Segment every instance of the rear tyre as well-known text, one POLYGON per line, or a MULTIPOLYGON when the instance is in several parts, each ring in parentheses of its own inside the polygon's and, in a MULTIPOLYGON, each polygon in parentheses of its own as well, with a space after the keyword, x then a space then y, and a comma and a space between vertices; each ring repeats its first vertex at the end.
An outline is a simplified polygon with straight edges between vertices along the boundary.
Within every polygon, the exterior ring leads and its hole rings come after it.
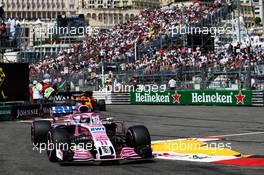
POLYGON ((69 138, 70 136, 66 129, 62 128, 55 128, 51 130, 50 130, 48 134, 48 146, 47 153, 48 159, 52 162, 58 162, 59 160, 56 154, 57 149, 59 149, 63 152, 68 151, 70 145, 69 144, 69 138))
POLYGON ((150 135, 148 130, 145 126, 139 125, 137 126, 133 126, 129 128, 128 129, 126 136, 126 142, 127 146, 134 148, 137 154, 144 158, 151 158, 152 156, 151 144, 151 140, 150 135))
POLYGON ((41 143, 46 143, 47 141, 47 134, 51 127, 51 122, 49 121, 33 121, 31 125, 31 137, 32 143, 36 146, 40 146, 41 143))

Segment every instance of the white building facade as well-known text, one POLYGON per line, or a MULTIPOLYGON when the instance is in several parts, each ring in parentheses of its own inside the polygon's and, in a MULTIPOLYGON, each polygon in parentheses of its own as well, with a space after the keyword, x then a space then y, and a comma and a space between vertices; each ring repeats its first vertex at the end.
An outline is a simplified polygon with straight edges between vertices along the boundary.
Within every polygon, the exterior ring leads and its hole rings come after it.
POLYGON ((68 12, 76 12, 78 9, 78 1, 80 0, 0 0, 0 3, 2 3, 6 12, 6 17, 9 18, 13 18, 15 17, 21 19, 48 19, 57 18, 58 15, 62 15, 68 12))

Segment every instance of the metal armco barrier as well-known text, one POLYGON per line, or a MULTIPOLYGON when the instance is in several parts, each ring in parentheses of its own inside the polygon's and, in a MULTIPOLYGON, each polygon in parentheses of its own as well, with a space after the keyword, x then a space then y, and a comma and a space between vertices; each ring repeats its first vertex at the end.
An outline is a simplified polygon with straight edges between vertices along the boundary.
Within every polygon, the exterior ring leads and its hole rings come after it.
POLYGON ((40 111, 40 107, 42 107, 38 104, 31 104, 25 105, 21 104, 23 105, 16 105, 12 106, 12 112, 13 120, 20 120, 29 119, 37 117, 39 117, 40 111))
MULTIPOLYGON (((135 103, 131 103, 131 98, 130 93, 125 93, 109 92, 95 91, 94 90, 93 95, 96 99, 102 99, 106 100, 106 104, 120 105, 125 104, 125 105, 129 104, 133 104, 135 103)), ((251 101, 250 99, 249 102, 244 101, 247 99, 247 97, 245 97, 246 99, 243 99, 244 105, 250 106, 256 106, 263 107, 264 105, 264 91, 252 91, 251 95, 250 94, 246 94, 251 96, 251 101)), ((171 100, 175 100, 175 103, 173 102, 171 103, 175 104, 177 103, 178 97, 176 93, 176 96, 173 97, 176 98, 171 100)), ((237 100, 234 96, 234 102, 237 102, 237 100)), ((238 105, 243 105, 241 101, 238 105)), ((244 92, 251 92, 249 91, 241 91, 244 92)), ((238 93, 237 94, 233 94, 235 95, 239 95, 238 93)), ((180 99, 182 97, 179 97, 179 101, 180 99)), ((243 92, 241 95, 244 95, 243 92)), ((174 92, 172 95, 175 94, 174 92)), ((164 100, 166 100, 165 97, 164 100)), ((229 98, 225 99, 228 100, 228 99, 229 98)), ((211 92, 213 92, 212 90, 211 92)), ((240 91, 236 91, 238 92, 240 91)))
POLYGON ((11 114, 12 110, 12 106, 8 105, 2 105, 4 106, 0 106, 0 121, 10 121, 12 120, 12 116, 11 114))
POLYGON ((264 105, 264 91, 253 91, 252 94, 252 106, 256 106, 263 107, 264 105))
POLYGON ((105 91, 107 92, 101 91, 93 91, 93 97, 99 100, 101 99, 105 100, 106 104, 111 104, 116 105, 121 104, 119 105, 126 104, 130 104, 130 94, 128 93, 109 92, 105 91))
MULTIPOLYGON (((108 105, 124 105, 133 104, 142 105, 149 104, 182 105, 220 105, 249 106, 264 107, 264 91, 253 91, 249 90, 243 91, 213 90, 202 91, 184 90, 180 90, 176 91, 154 92, 136 92, 126 93, 110 92, 94 91, 93 95, 97 100, 104 99, 108 105)), ((41 105, 41 106, 37 104, 33 105, 32 104, 24 105, 20 103, 10 102, 0 106, 0 121, 5 121, 17 119, 21 120, 29 118, 39 117, 41 113, 42 114, 49 113, 50 107, 56 105, 57 103, 49 103, 41 105)), ((60 104, 66 104, 65 102, 60 104)))

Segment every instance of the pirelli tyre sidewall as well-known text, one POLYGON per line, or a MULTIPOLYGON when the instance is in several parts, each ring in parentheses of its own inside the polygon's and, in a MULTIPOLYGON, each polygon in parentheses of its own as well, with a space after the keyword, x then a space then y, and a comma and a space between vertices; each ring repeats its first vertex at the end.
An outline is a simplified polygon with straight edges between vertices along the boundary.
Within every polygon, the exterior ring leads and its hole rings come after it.
POLYGON ((128 128, 126 135, 126 142, 127 146, 134 148, 137 154, 144 158, 148 158, 152 157, 151 142, 151 138, 148 130, 145 126, 139 125, 137 126, 133 126, 128 128))
POLYGON ((60 150, 63 152, 67 152, 70 145, 69 142, 70 135, 66 129, 64 128, 52 128, 48 133, 48 143, 47 154, 48 158, 51 162, 55 162, 62 161, 64 160, 59 160, 57 156, 56 155, 56 150, 60 150))
POLYGON ((39 147, 41 144, 42 143, 46 143, 47 141, 47 134, 49 131, 51 127, 51 125, 50 121, 33 121, 31 125, 31 138, 32 142, 34 145, 39 147))

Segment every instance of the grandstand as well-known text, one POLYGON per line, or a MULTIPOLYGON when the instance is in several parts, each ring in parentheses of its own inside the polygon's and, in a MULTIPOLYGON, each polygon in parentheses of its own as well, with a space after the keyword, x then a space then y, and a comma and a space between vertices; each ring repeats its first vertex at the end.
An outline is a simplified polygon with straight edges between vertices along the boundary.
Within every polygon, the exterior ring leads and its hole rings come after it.
MULTIPOLYGON (((229 86, 236 84, 238 88, 250 88, 250 78, 249 74, 257 77, 255 67, 250 66, 263 63, 262 51, 258 48, 254 48, 254 52, 250 54, 247 48, 234 47, 230 45, 228 48, 220 47, 215 50, 215 47, 210 49, 205 46, 211 46, 212 42, 207 43, 206 39, 202 42, 198 44, 188 42, 187 35, 179 35, 171 36, 171 32, 172 27, 182 25, 200 27, 206 26, 208 27, 213 26, 221 21, 228 13, 227 8, 227 4, 216 1, 210 1, 213 3, 207 3, 195 4, 190 6, 174 7, 167 7, 157 10, 144 10, 132 20, 116 26, 111 29, 102 31, 96 35, 87 36, 84 40, 82 44, 76 44, 72 47, 71 52, 63 52, 57 57, 49 56, 37 63, 31 65, 31 75, 32 79, 43 79, 43 76, 48 74, 54 82, 63 81, 58 79, 58 77, 67 77, 70 82, 75 86, 87 87, 90 81, 95 79, 90 75, 96 73, 98 79, 98 75, 106 71, 101 70, 109 65, 114 65, 111 71, 115 76, 110 76, 112 80, 109 82, 129 83, 131 76, 137 76, 140 83, 166 83, 170 77, 175 77, 180 83, 179 88, 195 88, 194 84, 200 81, 193 82, 194 77, 199 77, 201 79, 199 88, 203 89, 210 88, 218 88, 223 84, 224 89, 226 86, 226 81, 233 82, 229 86), (225 81, 225 83, 218 83, 217 87, 214 87, 214 81, 225 81)), ((103 82, 107 82, 107 75, 101 75, 103 82)))

